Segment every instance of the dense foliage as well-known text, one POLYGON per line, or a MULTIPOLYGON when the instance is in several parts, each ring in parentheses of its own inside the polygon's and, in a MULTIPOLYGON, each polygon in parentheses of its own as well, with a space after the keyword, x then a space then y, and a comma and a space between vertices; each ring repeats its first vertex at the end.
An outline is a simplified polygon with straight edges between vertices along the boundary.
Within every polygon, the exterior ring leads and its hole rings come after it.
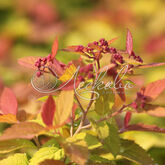
POLYGON ((134 114, 144 113, 148 115, 159 117, 165 117, 165 108, 152 102, 165 90, 165 79, 160 79, 138 89, 136 87, 136 82, 134 78, 137 74, 137 70, 162 66, 164 63, 156 63, 146 64, 141 57, 137 55, 133 49, 133 39, 130 31, 127 29, 126 46, 126 50, 120 50, 110 45, 118 39, 105 40, 104 37, 98 41, 91 42, 86 46, 79 45, 63 48, 61 51, 73 53, 78 56, 77 60, 72 60, 67 65, 55 58, 58 51, 58 39, 56 38, 53 44, 51 53, 46 57, 24 57, 18 60, 19 65, 33 69, 34 74, 31 80, 32 85, 37 92, 44 94, 37 99, 43 102, 41 109, 36 115, 28 113, 23 110, 19 110, 19 106, 16 97, 10 88, 4 86, 0 99, 0 110, 1 108, 0 122, 11 124, 4 131, 0 138, 0 153, 6 155, 6 159, 1 160, 0 164, 11 165, 49 165, 53 164, 62 165, 66 164, 91 165, 115 165, 118 159, 122 157, 141 165, 155 165, 154 161, 140 145, 133 141, 123 136, 125 132, 134 131, 146 131, 160 133, 165 133, 165 129, 161 128, 156 125, 141 123, 131 124, 131 119, 134 114), (127 94, 130 90, 134 90, 134 94, 132 94, 132 99, 127 99, 127 94), (13 155, 9 154, 15 151, 19 151, 13 155))

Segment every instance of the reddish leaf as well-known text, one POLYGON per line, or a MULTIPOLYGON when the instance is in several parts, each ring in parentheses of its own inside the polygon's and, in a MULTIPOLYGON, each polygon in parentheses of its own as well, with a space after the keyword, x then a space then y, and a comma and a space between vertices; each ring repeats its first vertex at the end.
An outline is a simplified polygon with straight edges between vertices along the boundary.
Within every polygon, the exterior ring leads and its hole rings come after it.
POLYGON ((18 59, 18 64, 19 64, 25 67, 33 69, 36 69, 35 64, 35 63, 38 58, 39 57, 34 57, 28 56, 30 57, 25 57, 18 59))
POLYGON ((151 55, 155 54, 155 55, 159 54, 164 53, 165 49, 164 44, 165 46, 165 36, 164 34, 160 34, 162 35, 155 36, 149 39, 145 45, 144 46, 145 51, 150 55, 153 54, 151 55))
POLYGON ((133 39, 130 31, 128 30, 130 29, 127 29, 127 33, 126 44, 126 50, 129 55, 132 53, 133 49, 133 39))
POLYGON ((52 52, 51 57, 53 60, 56 55, 58 50, 58 39, 57 36, 54 42, 52 48, 52 52))
POLYGON ((0 104, 1 110, 3 114, 12 114, 16 115, 17 111, 17 101, 16 97, 10 88, 5 87, 3 90, 2 95, 1 93, 0 104))
POLYGON ((147 96, 147 101, 149 102, 154 100, 162 93, 165 88, 165 79, 161 79, 163 80, 160 80, 153 82, 149 84, 144 88, 142 88, 141 93, 145 96, 147 96))
POLYGON ((47 100, 44 104, 42 108, 42 113, 41 114, 43 122, 48 126, 52 126, 53 122, 54 115, 56 106, 55 107, 55 102, 52 96, 50 95, 47 100))
POLYGON ((163 63, 154 63, 143 65, 139 65, 134 68, 143 68, 141 69, 145 68, 149 68, 161 66, 165 65, 164 61, 163 63))
MULTIPOLYGON (((1 79, 0 80, 0 96, 4 88, 4 85, 1 79)), ((1 109, 1 108, 0 107, 0 109, 1 109)))
POLYGON ((63 49, 63 51, 74 52, 76 52, 76 50, 78 47, 78 45, 73 45, 75 46, 68 46, 67 48, 63 49))
POLYGON ((61 76, 64 72, 64 68, 62 67, 61 66, 59 61, 55 59, 54 58, 53 63, 54 64, 50 63, 49 66, 52 70, 54 72, 59 76, 61 76))
POLYGON ((127 111, 124 119, 124 127, 127 127, 131 119, 132 114, 129 110, 128 113, 127 111))
POLYGON ((165 117, 165 108, 163 107, 158 106, 160 105, 145 104, 144 108, 145 112, 149 114, 150 115, 158 117, 165 117))
POLYGON ((129 125, 126 129, 125 131, 145 131, 152 132, 165 133, 165 129, 164 128, 160 128, 154 125, 146 125, 139 123, 140 124, 129 125))
POLYGON ((15 124, 8 128, 3 132, 2 136, 0 136, 0 140, 7 140, 21 138, 30 139, 34 137, 35 136, 36 136, 41 133, 45 130, 45 128, 37 123, 31 122, 23 122, 15 124))

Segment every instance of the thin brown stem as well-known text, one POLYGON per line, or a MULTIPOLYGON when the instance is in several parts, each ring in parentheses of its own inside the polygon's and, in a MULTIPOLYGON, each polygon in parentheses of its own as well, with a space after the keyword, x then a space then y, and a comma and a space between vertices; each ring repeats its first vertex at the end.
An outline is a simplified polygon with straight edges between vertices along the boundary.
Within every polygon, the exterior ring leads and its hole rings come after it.
MULTIPOLYGON (((121 108, 117 111, 111 114, 110 115, 100 119, 101 120, 96 121, 96 123, 99 123, 106 120, 111 118, 117 115, 123 111, 124 109, 125 108, 129 106, 130 104, 126 105, 123 105, 122 108, 121 108)), ((82 125, 81 130, 83 129, 87 129, 91 127, 93 125, 89 124, 84 126, 83 127, 82 125)))
POLYGON ((94 67, 96 74, 96 78, 93 82, 92 87, 93 91, 91 95, 91 98, 85 111, 78 99, 75 93, 75 97, 77 101, 79 104, 79 105, 83 112, 81 120, 79 125, 75 133, 73 134, 76 135, 78 133, 85 127, 84 124, 87 114, 91 106, 94 101, 93 96, 94 98, 94 91, 93 87, 95 84, 95 80, 97 80, 98 75, 98 71, 100 68, 100 64, 98 59, 97 62, 98 67, 97 69, 95 61, 94 63, 94 67))
POLYGON ((91 127, 93 125, 89 124, 88 125, 82 126, 81 130, 82 129, 87 129, 91 127))
POLYGON ((79 105, 83 113, 85 113, 85 111, 80 102, 76 94, 75 95, 74 94, 75 98, 79 105))
POLYGON ((75 135, 81 131, 83 127, 86 127, 84 126, 83 126, 88 112, 94 100, 93 99, 94 95, 94 91, 91 95, 91 97, 90 102, 89 102, 87 107, 83 114, 82 115, 82 116, 79 126, 74 134, 75 135))
POLYGON ((41 147, 38 137, 35 136, 33 139, 39 149, 41 147))
POLYGON ((100 68, 100 62, 101 61, 97 60, 98 71, 100 68))

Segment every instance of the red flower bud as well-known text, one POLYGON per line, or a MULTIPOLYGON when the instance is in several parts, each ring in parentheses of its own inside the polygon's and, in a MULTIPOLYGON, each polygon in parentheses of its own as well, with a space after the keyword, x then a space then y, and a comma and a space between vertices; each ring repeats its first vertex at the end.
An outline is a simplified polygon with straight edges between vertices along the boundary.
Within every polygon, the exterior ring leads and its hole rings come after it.
POLYGON ((39 77, 43 74, 39 71, 36 73, 37 77, 39 77))
POLYGON ((81 81, 81 82, 86 80, 81 76, 78 76, 79 81, 81 81))

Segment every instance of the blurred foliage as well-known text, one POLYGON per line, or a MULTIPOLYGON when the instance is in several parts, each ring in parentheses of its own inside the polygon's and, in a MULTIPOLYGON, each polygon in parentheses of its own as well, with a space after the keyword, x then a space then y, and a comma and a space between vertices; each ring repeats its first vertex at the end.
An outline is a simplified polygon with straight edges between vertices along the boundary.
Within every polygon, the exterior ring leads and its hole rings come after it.
MULTIPOLYGON (((135 1, 127 0, 48 0, 14 0, 0 0, 0 84, 9 85, 15 92, 19 102, 23 108, 33 106, 31 99, 35 96, 30 90, 23 94, 23 100, 19 95, 19 91, 24 91, 30 81, 30 77, 31 73, 27 70, 18 66, 17 61, 18 58, 28 56, 45 56, 50 52, 52 43, 55 37, 58 36, 61 49, 69 45, 75 44, 85 44, 100 38, 112 39, 110 38, 121 36, 113 45, 124 50, 125 36, 127 26, 132 31, 134 39, 134 50, 144 58, 147 63, 158 62, 163 62, 165 59, 165 23, 165 5, 164 0, 133 0, 135 1), (20 87, 20 81, 22 84, 20 87)), ((164 165, 165 143, 165 136, 148 133, 139 133, 135 135, 134 133, 126 133, 124 136, 128 138, 133 139, 142 146, 147 149, 149 149, 149 152, 159 165, 164 165)), ((164 73, 165 66, 153 69, 147 69, 144 71, 138 70, 145 77, 141 81, 143 85, 149 82, 164 78, 164 73)), ((165 118, 159 119, 153 117, 149 117, 145 115, 138 115, 133 118, 132 122, 135 123, 139 121, 144 123, 155 124, 162 127, 165 127, 165 118)), ((78 58, 77 55, 64 52, 58 52, 57 58, 66 63, 72 59, 78 58)), ((165 106, 164 98, 156 101, 163 106, 165 106)), ((132 164, 125 160, 119 160, 119 164, 132 164)), ((0 133, 7 125, 0 124, 0 133)))

